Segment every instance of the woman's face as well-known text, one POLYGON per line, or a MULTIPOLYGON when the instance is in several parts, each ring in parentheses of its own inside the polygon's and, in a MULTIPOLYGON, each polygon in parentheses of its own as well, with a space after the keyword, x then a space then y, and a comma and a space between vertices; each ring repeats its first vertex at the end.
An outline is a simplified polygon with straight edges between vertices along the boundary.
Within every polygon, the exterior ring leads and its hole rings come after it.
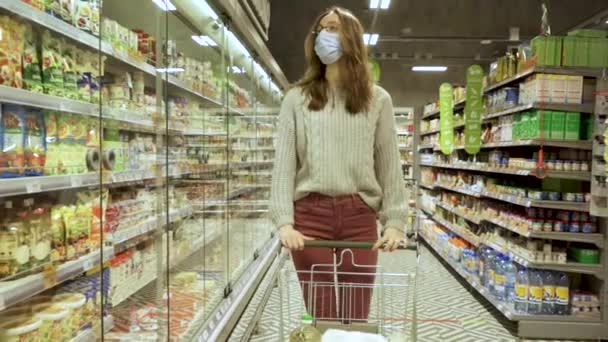
POLYGON ((340 31, 340 19, 338 15, 333 12, 323 17, 319 24, 317 28, 317 32, 322 32, 320 31, 325 30, 331 33, 339 33, 340 31))

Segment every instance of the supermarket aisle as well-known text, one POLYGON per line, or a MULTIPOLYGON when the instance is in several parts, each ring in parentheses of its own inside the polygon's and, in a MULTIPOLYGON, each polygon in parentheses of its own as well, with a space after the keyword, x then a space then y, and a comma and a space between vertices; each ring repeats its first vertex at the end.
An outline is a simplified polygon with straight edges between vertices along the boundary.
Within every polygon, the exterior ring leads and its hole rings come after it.
MULTIPOLYGON (((501 315, 494 310, 492 306, 476 299, 441 263, 430 250, 422 247, 417 279, 417 305, 418 341, 430 342, 437 341, 517 341, 513 334, 515 326, 504 320, 501 315)), ((275 289, 265 310, 256 335, 251 338, 251 342, 276 341, 278 334, 279 299, 277 290, 275 289)), ((408 272, 413 270, 415 265, 415 257, 412 251, 400 251, 393 254, 383 254, 380 261, 386 272, 408 272)), ((408 319, 411 319, 411 306, 408 311, 408 319)))

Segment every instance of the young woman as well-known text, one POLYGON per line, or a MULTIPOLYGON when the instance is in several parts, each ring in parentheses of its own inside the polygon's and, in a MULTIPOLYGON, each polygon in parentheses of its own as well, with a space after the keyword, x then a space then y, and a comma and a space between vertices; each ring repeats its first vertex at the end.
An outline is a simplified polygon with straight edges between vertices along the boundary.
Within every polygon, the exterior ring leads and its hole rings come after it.
MULTIPOLYGON (((392 99, 385 90, 373 84, 368 64, 367 51, 363 41, 363 28, 359 21, 350 11, 334 6, 320 15, 314 23, 305 43, 308 68, 304 76, 293 89, 288 91, 283 101, 279 118, 277 150, 272 182, 270 212, 274 224, 278 227, 282 244, 290 250, 299 276, 308 310, 318 319, 367 320, 372 293, 370 286, 374 281, 379 247, 384 246, 384 251, 394 251, 405 237, 406 197, 397 144, 392 99), (349 255, 340 263, 341 250, 322 248, 304 248, 304 241, 313 239, 326 240, 377 241, 373 250, 353 250, 354 258, 349 255), (338 254, 338 273, 352 273, 339 276, 338 283, 349 283, 354 292, 340 290, 338 299, 332 285, 334 278, 331 272, 309 274, 312 265, 332 265, 338 254), (382 236, 378 238, 377 218, 382 226, 382 236), (311 281, 319 285, 309 292, 307 285, 311 281)), ((321 271, 334 271, 330 268, 321 271)))

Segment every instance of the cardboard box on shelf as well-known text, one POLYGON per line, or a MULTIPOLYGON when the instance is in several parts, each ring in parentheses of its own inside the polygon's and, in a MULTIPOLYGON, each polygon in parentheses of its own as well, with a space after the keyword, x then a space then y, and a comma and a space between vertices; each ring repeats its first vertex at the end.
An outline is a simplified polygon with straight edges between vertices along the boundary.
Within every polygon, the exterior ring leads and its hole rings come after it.
POLYGON ((529 124, 530 128, 529 133, 529 138, 535 139, 539 138, 543 139, 547 139, 550 137, 551 125, 551 118, 552 116, 550 111, 532 111, 529 115, 529 124))
POLYGON ((567 76, 561 75, 549 75, 550 100, 550 102, 555 103, 566 103, 567 87, 567 76))
POLYGON ((566 87, 566 103, 573 104, 581 104, 583 97, 583 76, 565 76, 566 80, 565 79, 566 87))

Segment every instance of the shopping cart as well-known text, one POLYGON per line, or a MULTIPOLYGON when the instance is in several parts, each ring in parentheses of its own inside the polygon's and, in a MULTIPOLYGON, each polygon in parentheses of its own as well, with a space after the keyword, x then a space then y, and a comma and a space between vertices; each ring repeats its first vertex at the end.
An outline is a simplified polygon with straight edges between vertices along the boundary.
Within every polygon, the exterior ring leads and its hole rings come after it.
MULTIPOLYGON (((416 258, 413 269, 396 272, 385 269, 379 265, 362 265, 356 263, 354 249, 370 249, 374 243, 370 242, 330 241, 305 241, 306 248, 313 247, 333 248, 334 263, 326 265, 313 265, 309 271, 295 271, 290 263, 286 263, 279 275, 279 309, 280 313, 279 332, 280 341, 287 341, 291 332, 302 324, 300 319, 305 312, 313 316, 315 327, 322 333, 329 329, 336 329, 344 331, 356 331, 380 335, 391 341, 416 341, 416 273, 419 255, 417 243, 399 246, 403 250, 412 250, 411 254, 404 256, 416 258), (340 279, 354 274, 372 281, 354 282, 340 281, 340 279), (349 269, 355 272, 338 272, 338 268, 347 262, 349 269), (364 270, 362 274, 357 269, 364 270)), ((409 252, 395 254, 386 254, 381 257, 402 257, 409 252)), ((283 250, 282 257, 288 258, 288 252, 283 250)))

